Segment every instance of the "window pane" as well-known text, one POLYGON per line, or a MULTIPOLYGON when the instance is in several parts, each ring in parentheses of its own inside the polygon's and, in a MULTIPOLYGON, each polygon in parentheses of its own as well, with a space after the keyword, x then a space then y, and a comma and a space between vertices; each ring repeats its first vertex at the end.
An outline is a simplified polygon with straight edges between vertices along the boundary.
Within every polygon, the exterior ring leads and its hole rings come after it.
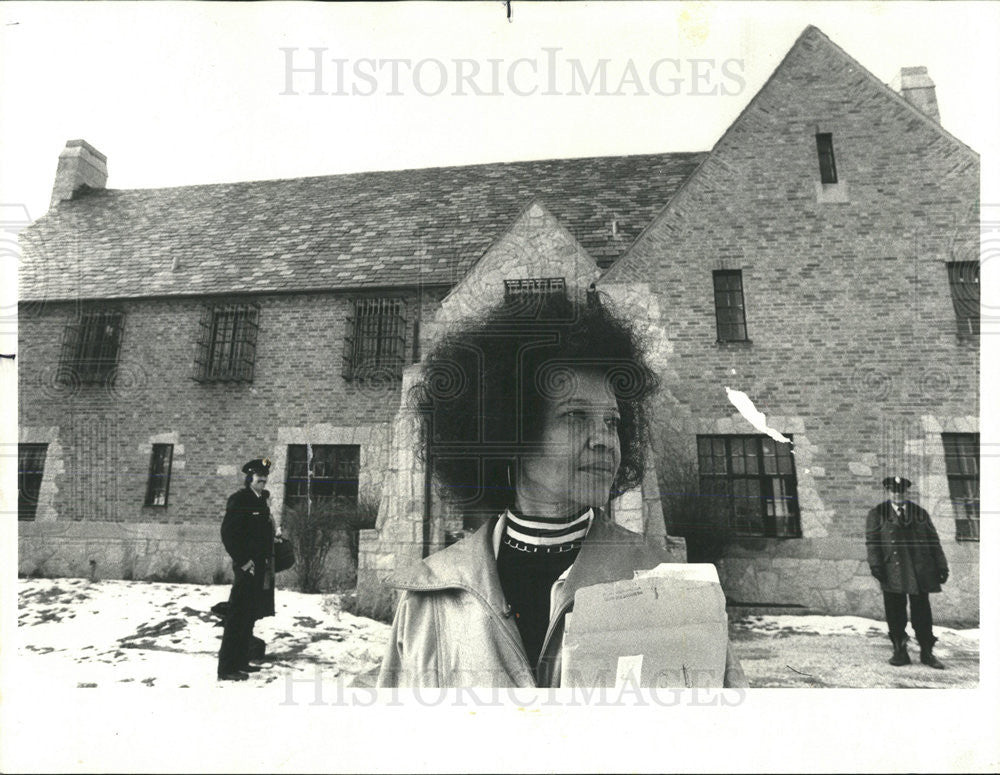
POLYGON ((292 505, 305 499, 308 491, 307 456, 307 445, 288 445, 287 470, 285 486, 285 503, 292 505))
POLYGON ((789 445, 784 443, 778 443, 777 448, 778 473, 788 475, 794 473, 793 461, 789 445))
POLYGON ((733 438, 730 443, 731 452, 730 456, 732 471, 735 475, 745 473, 744 457, 744 441, 740 438, 733 438))
POLYGON ((150 467, 145 506, 166 506, 167 504, 172 458, 173 444, 154 444, 151 453, 150 467))
POLYGON ((18 445, 18 519, 28 521, 35 520, 39 495, 44 472, 44 466, 47 449, 47 444, 39 444, 23 443, 18 445))
POLYGON ((759 474, 758 439, 746 439, 744 445, 746 457, 746 472, 749 474, 759 474))
POLYGON ((757 480, 741 479, 734 479, 732 484, 735 514, 735 525, 738 529, 755 534, 764 534, 764 527, 759 484, 757 480))
POLYGON ((978 456, 979 434, 967 434, 945 433, 942 437, 949 488, 956 525, 956 537, 961 540, 979 540, 979 475, 978 456))
POLYGON ((816 138, 821 176, 821 182, 826 184, 837 183, 837 178, 836 169, 832 139, 832 134, 828 133, 817 133, 816 138))

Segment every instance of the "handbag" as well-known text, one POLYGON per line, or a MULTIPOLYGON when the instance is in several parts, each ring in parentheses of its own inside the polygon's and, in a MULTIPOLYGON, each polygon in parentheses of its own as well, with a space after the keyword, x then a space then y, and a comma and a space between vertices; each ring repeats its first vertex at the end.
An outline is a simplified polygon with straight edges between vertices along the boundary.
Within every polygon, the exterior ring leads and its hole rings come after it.
POLYGON ((295 553, 291 541, 285 537, 282 536, 275 539, 274 548, 274 566, 275 572, 281 572, 289 569, 295 565, 295 553))

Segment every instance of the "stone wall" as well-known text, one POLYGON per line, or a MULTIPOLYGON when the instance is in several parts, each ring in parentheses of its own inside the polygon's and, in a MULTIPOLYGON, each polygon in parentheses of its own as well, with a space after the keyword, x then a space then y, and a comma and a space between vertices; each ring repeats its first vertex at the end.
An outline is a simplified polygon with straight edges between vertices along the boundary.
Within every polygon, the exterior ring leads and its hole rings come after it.
MULTIPOLYGON (((230 584, 233 577, 231 562, 221 543, 218 526, 199 524, 128 524, 120 522, 65 521, 61 522, 23 522, 19 524, 18 574, 48 577, 94 577, 101 579, 165 580, 204 583, 230 584)), ((324 585, 331 589, 353 585, 355 577, 347 536, 343 533, 336 541, 325 562, 324 585)), ((292 589, 296 584, 295 568, 277 575, 277 587, 292 589)), ((220 594, 223 600, 229 591, 223 589, 220 594)))
POLYGON ((664 399, 657 419, 666 433, 682 432, 669 447, 691 457, 697 433, 759 433, 728 402, 725 387, 745 392, 776 430, 793 436, 803 539, 760 542, 753 551, 726 558, 725 575, 729 598, 749 603, 799 602, 825 610, 878 612, 867 571, 856 564, 863 555, 864 514, 886 496, 879 483, 885 475, 903 475, 915 482, 910 494, 932 514, 946 553, 967 564, 939 603, 957 620, 977 617, 978 544, 957 542, 946 477, 942 432, 978 432, 979 341, 958 334, 946 263, 978 257, 979 157, 916 111, 815 30, 810 29, 663 212, 598 284, 606 288, 649 286, 665 336, 664 399), (748 342, 717 342, 712 270, 742 271, 748 342), (820 185, 816 133, 832 133, 839 183, 820 185))
MULTIPOLYGON (((841 539, 782 541, 768 539, 756 544, 750 540, 729 549, 728 556, 718 563, 721 580, 729 601, 734 604, 775 605, 799 606, 813 611, 831 614, 865 616, 877 619, 885 618, 880 585, 871 575, 865 556, 864 542, 841 539)), ((949 562, 951 574, 941 593, 931 596, 935 621, 967 624, 978 623, 980 614, 978 545, 973 543, 945 543, 944 550, 949 562)))
MULTIPOLYGON (((388 455, 389 426, 400 402, 400 382, 392 379, 355 383, 341 376, 346 322, 354 307, 352 294, 316 294, 255 296, 261 314, 252 384, 196 383, 192 378, 204 301, 196 299, 127 300, 116 304, 124 313, 124 329, 114 385, 61 384, 56 380, 64 328, 77 317, 82 306, 75 302, 48 302, 24 307, 19 323, 19 441, 48 443, 36 523, 119 523, 133 535, 154 535, 165 526, 211 525, 214 544, 228 495, 243 486, 242 462, 263 455, 273 460, 269 487, 274 515, 281 520, 288 444, 356 444, 360 446, 360 491, 378 498, 388 455), (164 508, 144 506, 153 443, 174 444, 168 503, 164 508)), ((413 358, 419 318, 427 304, 436 307, 441 295, 400 291, 407 302, 406 354, 413 358)), ((45 559, 48 550, 32 537, 21 542, 23 564, 30 566, 45 559)), ((73 551, 64 561, 84 573, 90 573, 83 554, 73 551)), ((198 573, 211 579, 211 564, 197 560, 198 573)), ((23 536, 34 536, 30 523, 21 523, 23 536)), ((104 567, 119 567, 121 562, 112 558, 104 567)))

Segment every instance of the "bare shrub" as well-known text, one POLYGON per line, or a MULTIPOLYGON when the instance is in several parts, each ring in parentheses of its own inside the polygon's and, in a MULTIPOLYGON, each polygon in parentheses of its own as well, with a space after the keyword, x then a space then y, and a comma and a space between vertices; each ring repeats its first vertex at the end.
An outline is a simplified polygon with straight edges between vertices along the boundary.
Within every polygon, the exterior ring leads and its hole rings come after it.
POLYGON ((667 534, 686 538, 689 562, 715 562, 723 557, 735 534, 730 524, 728 499, 701 492, 694 429, 685 429, 662 421, 658 424, 655 445, 658 481, 667 534))
MULTIPOLYGON (((355 499, 339 496, 333 496, 301 501, 291 505, 286 505, 282 522, 282 531, 292 543, 296 554, 295 570, 298 591, 309 593, 321 592, 326 561, 331 549, 337 542, 339 533, 357 533, 358 507, 355 499)), ((352 544, 352 552, 356 563, 356 539, 352 544)))

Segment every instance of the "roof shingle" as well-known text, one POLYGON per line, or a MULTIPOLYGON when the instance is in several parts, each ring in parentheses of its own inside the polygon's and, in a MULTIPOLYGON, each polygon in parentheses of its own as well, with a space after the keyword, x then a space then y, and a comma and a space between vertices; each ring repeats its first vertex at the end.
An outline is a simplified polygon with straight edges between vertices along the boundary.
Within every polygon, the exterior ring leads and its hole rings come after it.
POLYGON ((452 284, 474 263, 532 199, 539 198, 603 267, 613 264, 707 154, 703 152, 521 162, 150 189, 88 191, 60 204, 21 233, 20 300, 133 297, 452 284), (617 219, 617 236, 612 236, 611 219, 617 219))

